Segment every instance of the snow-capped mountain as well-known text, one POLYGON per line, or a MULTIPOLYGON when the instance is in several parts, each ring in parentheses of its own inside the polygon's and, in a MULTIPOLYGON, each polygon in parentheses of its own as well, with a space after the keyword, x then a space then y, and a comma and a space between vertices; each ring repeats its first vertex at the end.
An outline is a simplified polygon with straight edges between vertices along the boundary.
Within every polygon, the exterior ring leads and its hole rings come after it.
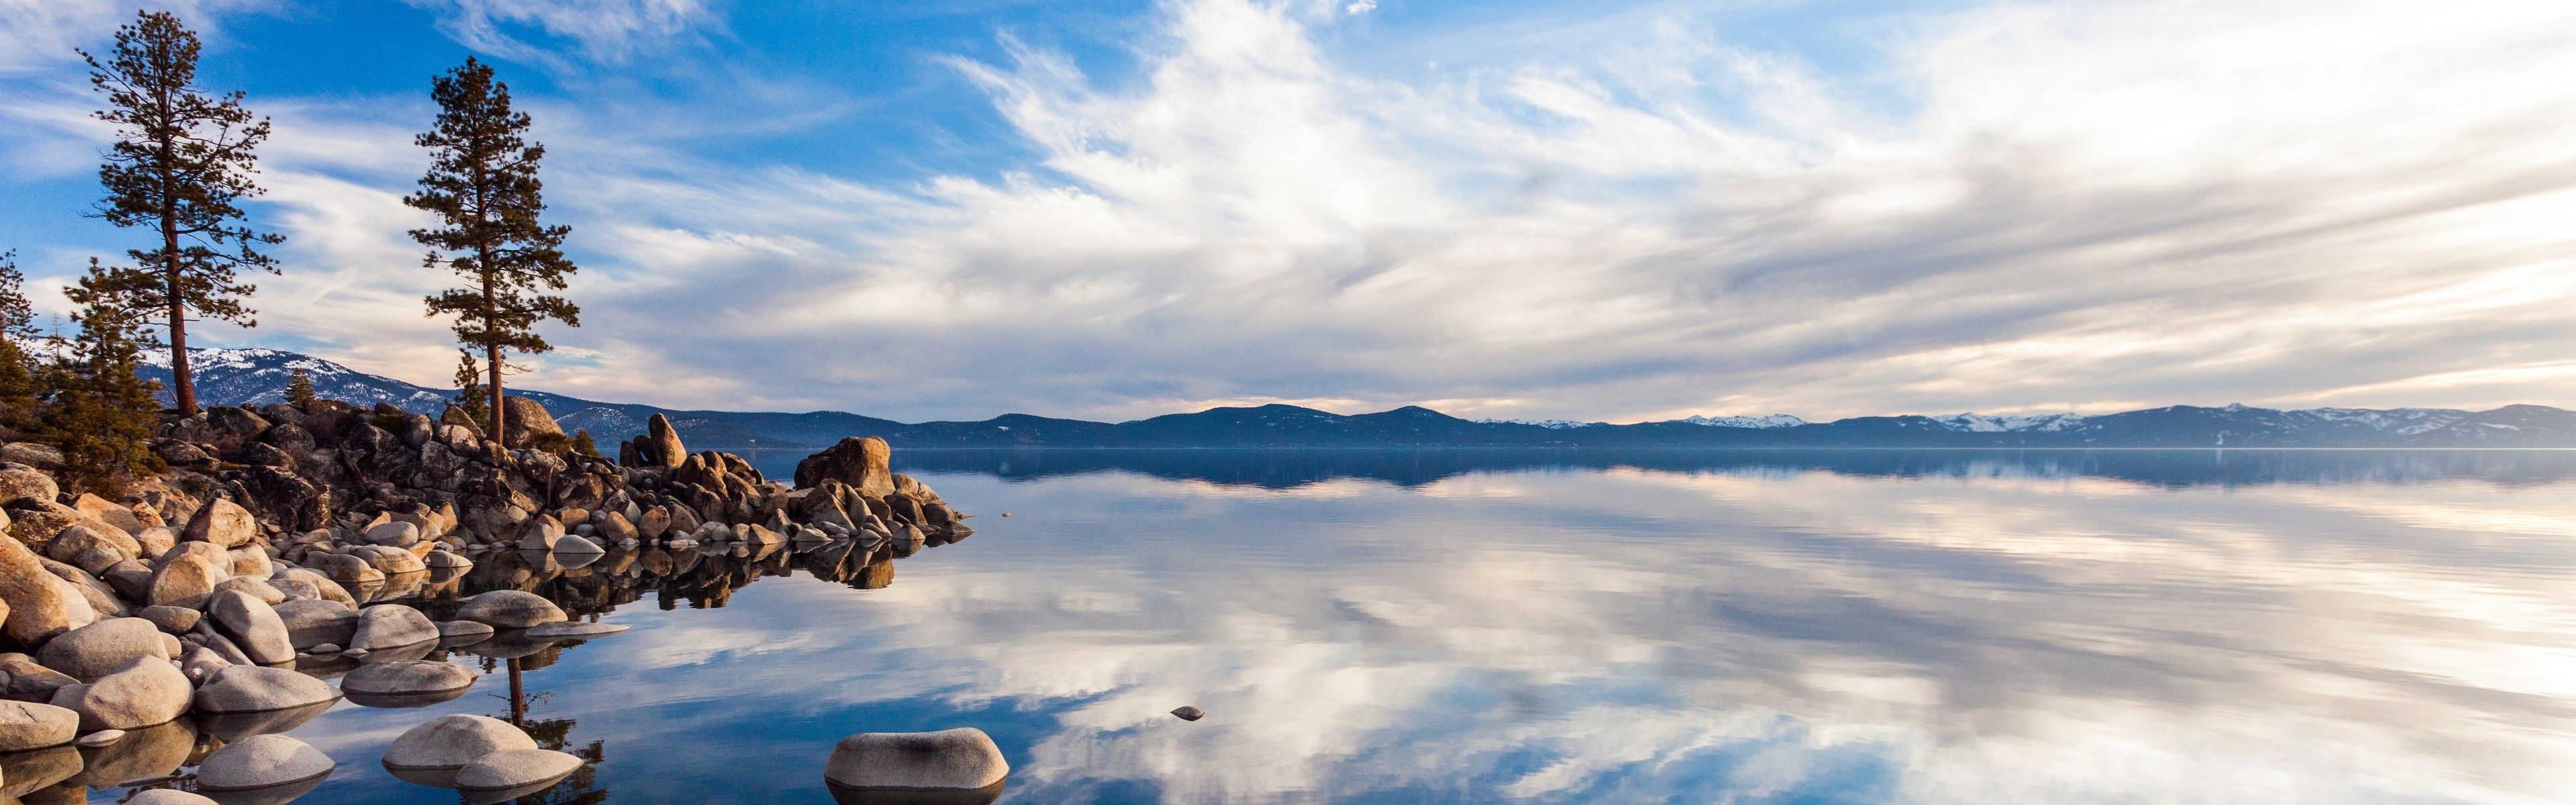
POLYGON ((2072 413, 1994 416, 1971 413, 1962 413, 1948 416, 1934 416, 1929 418, 1956 431, 1981 433, 2034 431, 2049 432, 2063 431, 2083 423, 2087 417, 2072 413))
POLYGON ((1528 425, 1557 430, 1603 426, 1609 424, 1605 422, 1587 422, 1572 420, 1516 420, 1482 419, 1475 421, 1481 424, 1497 424, 1528 425))
POLYGON ((1741 416, 1712 417, 1702 416, 1695 416, 1673 421, 1687 424, 1716 427, 1769 429, 1798 427, 1809 423, 1795 416, 1784 414, 1775 414, 1761 417, 1741 416))
MULTIPOLYGON (((291 352, 260 348, 235 349, 190 348, 192 376, 200 400, 232 405, 258 405, 283 402, 293 371, 303 369, 319 397, 367 405, 389 402, 410 411, 437 416, 456 392, 448 389, 434 389, 352 370, 335 362, 291 352)), ((146 367, 136 374, 164 384, 159 396, 166 402, 172 400, 168 386, 172 378, 166 351, 146 351, 146 367)))

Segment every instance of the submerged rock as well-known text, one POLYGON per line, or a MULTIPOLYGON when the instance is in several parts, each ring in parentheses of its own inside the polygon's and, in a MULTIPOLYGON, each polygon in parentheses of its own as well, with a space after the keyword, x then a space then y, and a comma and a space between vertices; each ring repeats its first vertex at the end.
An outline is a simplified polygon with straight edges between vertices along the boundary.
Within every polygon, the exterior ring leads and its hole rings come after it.
POLYGON ((208 755, 197 767, 197 784, 200 791, 235 792, 282 788, 308 782, 317 784, 336 768, 336 763, 319 750, 299 740, 276 734, 251 736, 225 746, 208 755))
POLYGON ((1008 773, 1008 766, 997 746, 983 731, 973 728, 959 728, 935 732, 913 733, 860 733, 843 738, 835 747, 827 762, 825 776, 829 785, 859 789, 935 789, 959 791, 974 791, 1000 785, 1008 773))
POLYGON ((464 599, 457 610, 457 619, 482 623, 499 628, 526 628, 545 623, 565 620, 566 616, 562 609, 542 596, 515 590, 495 590, 464 599))
POLYGON ((529 748, 499 750, 482 755, 458 771, 453 785, 478 802, 494 802, 518 797, 547 787, 578 770, 585 763, 580 757, 555 750, 529 748))
MULTIPOLYGON (((537 749, 535 741, 522 730, 503 721, 485 716, 457 714, 439 717, 410 728, 389 745, 381 761, 386 768, 399 771, 460 770, 487 755, 501 751, 537 749)), ((452 785, 452 780, 438 785, 452 785)))

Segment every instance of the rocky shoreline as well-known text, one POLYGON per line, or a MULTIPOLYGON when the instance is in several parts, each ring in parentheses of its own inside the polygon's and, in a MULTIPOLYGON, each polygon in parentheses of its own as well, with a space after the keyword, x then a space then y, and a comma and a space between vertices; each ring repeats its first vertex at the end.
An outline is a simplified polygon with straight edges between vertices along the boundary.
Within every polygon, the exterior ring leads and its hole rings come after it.
MULTIPOLYGON (((506 451, 454 410, 441 418, 329 401, 251 408, 217 407, 188 418, 165 417, 149 446, 170 469, 128 481, 112 496, 65 490, 60 455, 36 443, 0 443, 0 507, 8 534, 0 553, 0 796, 15 802, 84 802, 87 789, 141 788, 133 802, 285 802, 321 784, 331 761, 284 734, 344 699, 370 707, 417 707, 461 697, 480 675, 445 660, 455 653, 479 655, 517 672, 578 641, 614 634, 626 627, 579 620, 655 591, 663 608, 717 606, 743 583, 800 570, 865 589, 890 583, 893 558, 971 535, 964 517, 917 480, 890 471, 884 440, 852 437, 799 463, 793 485, 769 480, 736 454, 689 451, 661 416, 610 458, 580 453, 537 403, 510 398, 506 451)), ((576 755, 513 745, 467 775, 435 776, 474 801, 544 789, 582 768, 576 755)))

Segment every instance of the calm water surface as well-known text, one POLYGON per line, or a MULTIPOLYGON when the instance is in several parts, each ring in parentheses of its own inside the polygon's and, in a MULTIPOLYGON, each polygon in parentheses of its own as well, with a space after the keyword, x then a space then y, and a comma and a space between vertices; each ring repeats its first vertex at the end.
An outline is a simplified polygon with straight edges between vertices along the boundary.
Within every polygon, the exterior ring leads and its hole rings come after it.
MULTIPOLYGON (((593 770, 530 802, 826 803, 822 761, 842 734, 980 726, 1013 764, 1004 803, 1423 803, 2568 802, 2576 791, 2576 455, 2545 452, 1975 452, 1677 453, 899 452, 897 461, 976 517, 973 538, 894 561, 891 585, 792 574, 670 590, 640 561, 546 584, 617 604, 597 617, 634 630, 522 659, 520 705, 554 743, 599 758, 593 770), (1186 703, 1210 712, 1195 724, 1165 714, 1186 703)), ((376 760, 401 730, 440 713, 510 714, 506 664, 454 655, 491 673, 464 699, 408 711, 341 705, 293 732, 342 764, 305 802, 457 803, 457 793, 394 781, 376 760)), ((760 456, 774 477, 796 456, 760 456)))

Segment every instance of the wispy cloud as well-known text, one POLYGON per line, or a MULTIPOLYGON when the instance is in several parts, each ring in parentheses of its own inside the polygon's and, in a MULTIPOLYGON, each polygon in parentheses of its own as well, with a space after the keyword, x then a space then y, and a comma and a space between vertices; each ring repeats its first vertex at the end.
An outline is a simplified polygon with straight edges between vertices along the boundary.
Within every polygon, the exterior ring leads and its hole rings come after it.
MULTIPOLYGON (((2556 365, 2575 330, 2576 85, 2576 11, 2552 2, 2025 3, 1893 16, 1852 27, 1875 67, 1832 69, 1730 37, 1722 13, 1636 8, 1577 26, 1442 40, 1443 52, 1383 60, 1340 4, 1191 0, 1162 6, 1133 75, 1092 76, 1075 55, 1005 37, 999 58, 948 57, 1033 159, 986 174, 867 182, 799 167, 795 159, 711 154, 708 126, 835 125, 782 96, 712 115, 664 101, 539 99, 551 197, 588 263, 576 290, 591 326, 555 337, 597 360, 544 369, 534 384, 569 393, 691 406, 841 408, 897 417, 979 417, 1010 410, 1116 418, 1243 400, 1340 400, 1359 409, 1435 400, 1465 415, 1607 419, 1788 411, 1812 418, 1905 411, 2103 409, 2176 402, 2479 406, 2576 398, 2576 375, 2499 369, 2556 365)), ((409 179, 374 175, 408 133, 352 129, 317 116, 279 120, 365 139, 344 158, 321 149, 276 161, 275 201, 294 213, 298 273, 342 276, 349 294, 329 316, 266 325, 368 353, 360 365, 424 381, 446 376, 450 354, 347 330, 347 321, 416 321, 358 300, 410 304, 414 281, 349 268, 389 264, 410 212, 385 204, 409 179)), ((459 26, 511 23, 578 41, 601 59, 714 21, 696 4, 531 5, 453 4, 459 26)))
POLYGON ((716 21, 712 10, 700 0, 404 0, 411 5, 441 11, 446 32, 458 42, 472 48, 506 58, 563 65, 545 46, 514 36, 508 29, 520 26, 577 43, 588 59, 621 62, 639 51, 716 21))

